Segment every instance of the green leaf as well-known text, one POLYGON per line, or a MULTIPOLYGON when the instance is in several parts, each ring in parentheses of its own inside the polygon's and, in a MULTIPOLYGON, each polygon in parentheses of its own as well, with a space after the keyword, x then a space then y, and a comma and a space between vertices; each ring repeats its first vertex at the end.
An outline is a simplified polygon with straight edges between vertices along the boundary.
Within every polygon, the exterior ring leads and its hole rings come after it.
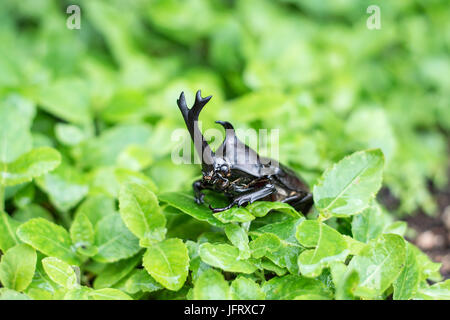
POLYGON ((74 246, 80 254, 83 254, 89 256, 97 254, 97 250, 94 246, 94 240, 95 238, 94 229, 91 223, 87 217, 82 213, 78 213, 75 217, 70 228, 70 234, 72 242, 74 246))
POLYGON ((298 263, 300 271, 304 276, 311 277, 316 277, 320 275, 323 268, 328 266, 330 262, 339 261, 344 261, 349 253, 347 246, 347 243, 340 233, 328 226, 318 221, 312 220, 305 220, 298 225, 296 235, 299 242, 302 246, 313 249, 303 251, 298 258, 298 263))
POLYGON ((130 145, 122 151, 119 156, 117 160, 119 166, 127 169, 136 171, 140 171, 148 167, 153 161, 152 156, 149 151, 149 148, 147 147, 136 145, 130 145))
POLYGON ((136 254, 140 250, 139 241, 128 229, 122 220, 120 214, 116 213, 113 213, 108 215, 99 221, 95 229, 95 244, 98 249, 98 253, 92 258, 95 260, 101 262, 114 262, 119 260, 128 258, 136 254))
POLYGON ((74 146, 79 144, 84 140, 86 139, 86 133, 83 132, 78 126, 62 123, 57 123, 55 126, 55 133, 56 137, 61 143, 66 145, 69 146, 74 146))
POLYGON ((50 300, 55 299, 62 298, 61 294, 63 294, 60 289, 66 290, 67 289, 63 288, 50 279, 46 273, 42 265, 42 260, 43 255, 38 252, 38 261, 36 265, 35 273, 31 283, 27 288, 26 293, 32 298, 36 300, 50 300))
POLYGON ((135 124, 133 125, 125 125, 113 127, 110 129, 103 131, 101 135, 94 139, 90 139, 81 144, 80 162, 83 167, 92 168, 115 165, 120 154, 126 147, 132 144, 137 145, 143 145, 147 142, 151 135, 151 129, 148 125, 140 124, 135 124))
POLYGON ((0 300, 31 300, 31 298, 27 295, 23 293, 17 292, 17 291, 6 288, 0 288, 0 300))
POLYGON ((10 217, 6 212, 0 211, 0 251, 6 252, 10 248, 20 243, 20 242, 16 234, 16 229, 20 226, 21 222, 15 220, 10 217))
POLYGON ((67 211, 74 207, 85 197, 88 192, 88 185, 86 184, 86 180, 83 174, 75 168, 63 163, 55 170, 36 180, 38 186, 48 194, 51 201, 60 211, 67 211))
POLYGON ((359 275, 360 281, 355 294, 371 298, 380 295, 388 288, 399 275, 404 267, 406 256, 405 242, 400 236, 392 234, 384 234, 376 239, 370 241, 363 249, 358 256, 353 257, 349 265, 349 271, 356 270, 359 275))
POLYGON ((76 274, 73 268, 67 263, 57 258, 53 257, 47 257, 42 260, 42 264, 45 271, 50 278, 52 280, 56 283, 67 289, 73 289, 79 286, 76 274))
POLYGON ((270 260, 266 258, 263 258, 258 266, 260 269, 264 269, 275 273, 278 276, 282 276, 286 274, 287 272, 287 270, 286 269, 281 267, 274 263, 270 260))
MULTIPOLYGON (((23 154, 32 149, 32 140, 30 132, 31 123, 35 113, 35 108, 33 104, 17 95, 11 95, 6 98, 2 98, 0 102, 0 162, 3 166, 14 161, 23 154)), ((1 174, 3 180, 3 168, 1 174)))
POLYGON ((271 253, 275 252, 280 249, 282 245, 280 239, 275 235, 271 233, 265 233, 260 236, 254 240, 250 242, 249 247, 250 245, 251 253, 252 257, 258 259, 264 257, 267 253, 271 253))
POLYGON ((395 222, 394 222, 385 228, 383 232, 386 233, 396 234, 401 236, 403 237, 404 236, 406 232, 408 227, 406 222, 404 221, 397 221, 395 222))
POLYGON ((168 289, 174 291, 179 290, 185 282, 188 275, 189 261, 188 251, 186 246, 181 239, 168 239, 154 244, 146 250, 143 260, 143 264, 145 268, 154 279, 168 289))
POLYGON ((139 172, 137 172, 122 168, 118 168, 116 169, 115 170, 115 175, 117 179, 117 180, 121 185, 129 183, 138 184, 142 185, 150 190, 155 193, 159 190, 158 189, 154 182, 148 177, 144 174, 139 172))
POLYGON ((267 300, 290 300, 300 296, 309 294, 322 296, 331 298, 331 294, 322 282, 318 280, 304 277, 297 275, 288 275, 281 277, 276 277, 264 283, 261 289, 265 292, 267 300))
POLYGON ((95 300, 132 300, 132 298, 131 297, 120 290, 112 288, 103 288, 105 289, 100 289, 91 291, 89 295, 95 300))
POLYGON ((254 264, 247 260, 239 260, 239 249, 230 245, 226 244, 216 244, 205 243, 199 246, 199 253, 202 261, 214 267, 216 267, 226 271, 232 272, 247 273, 247 274, 252 273, 257 269, 254 264))
POLYGON ((75 219, 78 214, 84 214, 91 222, 92 226, 96 226, 99 221, 103 218, 111 214, 116 213, 116 205, 114 199, 103 195, 98 195, 96 196, 89 197, 84 201, 81 204, 77 209, 75 215, 75 219))
POLYGON ((117 262, 108 264, 96 278, 94 281, 93 287, 96 289, 108 288, 113 286, 125 277, 141 262, 142 257, 141 253, 128 259, 124 259, 117 262))
POLYGON ((337 283, 336 288, 336 300, 352 300, 356 299, 355 295, 355 291, 356 291, 360 280, 358 272, 355 270, 351 270, 348 272, 344 273, 337 283))
POLYGON ((246 208, 242 207, 234 207, 232 208, 221 212, 215 213, 213 215, 214 217, 223 223, 242 222, 240 223, 249 222, 255 219, 255 218, 246 208))
POLYGON ((205 205, 199 205, 194 202, 194 197, 183 193, 174 192, 159 194, 159 200, 165 202, 174 207, 198 220, 207 222, 214 226, 219 227, 224 227, 225 225, 214 217, 210 209, 205 205))
POLYGON ((290 273, 295 274, 299 274, 298 261, 298 257, 303 250, 300 246, 295 246, 287 244, 282 242, 281 248, 276 251, 272 252, 266 252, 266 257, 278 266, 282 268, 287 268, 290 273))
POLYGON ((260 235, 264 233, 269 233, 273 234, 279 238, 284 243, 289 245, 298 246, 298 243, 296 237, 296 233, 297 227, 305 218, 288 218, 288 219, 278 222, 271 223, 257 229, 251 232, 252 235, 260 235))
POLYGON ((242 259, 248 259, 250 256, 250 249, 248 243, 248 236, 246 232, 245 232, 243 228, 233 224, 228 224, 225 228, 225 232, 228 238, 233 245, 239 249, 239 258, 242 259))
POLYGON ((412 245, 406 242, 406 255, 405 266, 402 271, 393 284, 394 291, 393 298, 395 300, 408 300, 412 298, 417 292, 420 280, 420 268, 414 251, 412 245))
POLYGON ((124 222, 130 231, 140 239, 141 246, 149 246, 156 241, 162 241, 165 237, 166 231, 166 219, 159 206, 157 198, 152 191, 139 184, 127 184, 122 187, 119 196, 119 203, 121 216, 124 222))
POLYGON ((431 286, 426 286, 422 288, 419 289, 417 294, 413 297, 416 299, 433 300, 450 300, 450 279, 440 283, 437 283, 431 286))
POLYGON ((354 239, 367 243, 369 241, 376 238, 383 233, 383 231, 387 226, 391 224, 393 219, 387 214, 383 212, 382 208, 377 203, 373 203, 372 205, 364 210, 359 214, 353 217, 352 224, 352 232, 354 239))
POLYGON ((16 208, 21 209, 31 205, 34 200, 35 196, 35 189, 34 184, 29 183, 24 186, 24 187, 19 189, 17 193, 14 196, 14 203, 16 207, 16 208))
POLYGON ((56 168, 61 163, 61 156, 57 150, 47 147, 41 147, 32 150, 24 154, 11 163, 0 163, 0 184, 7 186, 10 186, 30 181, 34 178, 42 175, 56 168))
POLYGON ((66 229, 47 220, 42 218, 36 218, 28 221, 20 226, 17 230, 17 234, 20 239, 46 255, 56 257, 70 264, 77 265, 79 264, 79 260, 75 254, 69 234, 66 229))
POLYGON ((442 276, 439 271, 442 265, 441 263, 436 263, 431 260, 426 254, 419 249, 413 245, 409 243, 409 247, 413 250, 419 265, 420 269, 420 277, 421 281, 429 279, 436 282, 442 280, 442 276))
POLYGON ((340 217, 344 217, 357 214, 367 208, 370 202, 381 187, 382 175, 384 160, 382 152, 378 149, 356 152, 351 155, 344 158, 326 171, 315 186, 313 192, 315 205, 322 215, 327 218, 333 216, 340 217))
POLYGON ((163 287, 151 277, 147 271, 143 269, 136 269, 133 273, 127 280, 125 284, 126 292, 131 293, 129 294, 134 294, 140 291, 145 292, 153 292, 162 289, 163 287))
POLYGON ((88 287, 80 286, 82 287, 76 287, 67 291, 63 298, 65 300, 92 300, 91 295, 93 289, 88 287))
POLYGON ((18 291, 23 291, 28 287, 32 280, 35 270, 37 258, 35 250, 31 247, 25 244, 19 244, 9 249, 8 249, 2 257, 0 264, 0 281, 4 287, 18 291))
POLYGON ((231 298, 235 300, 265 300, 265 294, 259 286, 254 280, 240 276, 235 279, 232 283, 230 288, 231 298))
POLYGON ((230 300, 230 289, 228 283, 224 278, 222 274, 215 270, 209 269, 204 272, 199 276, 194 285, 193 294, 193 300, 230 300))
POLYGON ((74 78, 60 78, 60 79, 41 87, 37 94, 37 98, 39 102, 39 106, 48 112, 57 117, 76 124, 86 124, 91 118, 87 84, 80 79, 74 78))
POLYGON ((36 204, 32 203, 18 210, 13 213, 13 219, 21 222, 25 222, 34 218, 39 218, 39 217, 43 218, 52 222, 54 221, 53 217, 50 212, 49 213, 46 209, 36 204))
POLYGON ((249 204, 246 208, 253 216, 258 217, 263 217, 267 215, 270 211, 275 210, 279 211, 284 212, 293 216, 294 217, 299 217, 301 214, 294 209, 293 207, 286 203, 277 202, 263 201, 259 201, 249 204))

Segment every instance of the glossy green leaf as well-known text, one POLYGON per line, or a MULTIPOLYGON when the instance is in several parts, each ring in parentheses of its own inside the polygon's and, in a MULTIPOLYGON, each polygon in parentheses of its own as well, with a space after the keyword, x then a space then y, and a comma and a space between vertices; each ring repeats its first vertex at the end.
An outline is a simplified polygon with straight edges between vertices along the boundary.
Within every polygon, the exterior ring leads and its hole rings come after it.
POLYGON ((249 222, 255 219, 255 218, 246 208, 242 207, 234 207, 232 208, 221 212, 215 213, 213 215, 214 217, 223 223, 229 223, 238 222, 242 223, 249 222))
POLYGON ((193 295, 193 300, 230 300, 230 289, 228 283, 224 278, 222 274, 215 270, 209 269, 201 274, 198 278, 194 284, 193 295))
POLYGON ((282 277, 277 277, 265 282, 262 288, 266 295, 266 299, 271 300, 290 300, 303 295, 310 294, 328 297, 332 297, 330 293, 323 283, 318 280, 304 277, 296 275, 287 275, 282 277))
POLYGON ((42 175, 56 168, 61 163, 61 157, 58 151, 52 148, 46 147, 41 147, 32 150, 24 154, 11 163, 0 163, 0 184, 7 186, 14 185, 30 181, 34 178, 42 175))
POLYGON ((76 287, 67 291, 62 299, 67 300, 94 300, 91 296, 93 289, 88 287, 82 286, 80 287, 76 287))
POLYGON ((321 222, 313 220, 305 220, 298 225, 296 235, 300 244, 309 249, 302 252, 298 258, 298 263, 301 274, 310 277, 316 277, 320 275, 324 267, 328 266, 330 262, 339 261, 344 261, 349 253, 346 241, 339 232, 321 222))
POLYGON ((120 214, 116 213, 108 215, 99 221, 95 229, 95 245, 99 252, 92 258, 100 262, 114 262, 119 260, 128 258, 136 254, 140 250, 138 238, 133 235, 128 229, 122 220, 120 214))
POLYGON ((90 119, 90 107, 88 93, 88 89, 86 83, 76 78, 63 78, 41 87, 37 95, 40 107, 50 113, 67 121, 77 124, 82 124, 88 122, 90 119))
MULTIPOLYGON (((6 98, 2 97, 0 104, 0 162, 3 166, 14 161, 23 154, 31 150, 32 146, 32 140, 30 130, 31 122, 35 113, 35 106, 31 103, 18 95, 11 95, 6 98)), ((4 178, 4 174, 7 170, 1 170, 2 181, 4 178)))
POLYGON ((32 203, 18 210, 13 213, 13 219, 21 222, 25 222, 31 219, 40 217, 50 221, 54 223, 53 215, 52 217, 51 213, 42 207, 33 203, 32 203))
POLYGON ((205 205, 199 205, 194 202, 194 197, 183 193, 164 193, 158 196, 159 200, 165 202, 198 220, 202 221, 206 221, 212 225, 219 227, 224 227, 224 224, 215 218, 212 213, 210 209, 205 205))
POLYGON ((240 253, 238 248, 232 246, 227 244, 215 244, 205 243, 199 246, 199 253, 202 261, 214 267, 220 268, 225 271, 233 272, 246 273, 252 273, 256 270, 256 266, 248 260, 243 260, 239 258, 240 253))
POLYGON ((351 270, 351 271, 344 273, 337 283, 336 288, 336 300, 352 300, 356 299, 355 292, 357 290, 358 286, 360 280, 358 272, 355 270, 351 270))
POLYGON ((118 168, 116 169, 115 170, 115 175, 117 179, 117 180, 121 185, 129 183, 138 184, 142 185, 143 186, 156 193, 158 189, 154 182, 147 176, 143 173, 130 170, 122 168, 118 168))
POLYGON ((45 271, 51 280, 65 288, 69 289, 73 289, 79 286, 76 274, 73 268, 67 263, 57 258, 53 257, 47 257, 42 260, 42 264, 45 271))
POLYGON ((256 282, 248 278, 240 276, 233 281, 230 288, 231 298, 235 300, 265 300, 265 293, 256 282))
POLYGON ((84 140, 88 137, 87 136, 85 132, 80 128, 78 126, 67 124, 62 123, 58 123, 55 127, 55 134, 58 140, 62 143, 69 146, 74 146, 79 144, 84 140))
POLYGON ((244 229, 243 228, 233 224, 227 224, 224 230, 228 238, 233 245, 238 248, 240 253, 239 256, 240 259, 248 259, 250 256, 250 249, 248 243, 249 243, 248 236, 244 229))
POLYGON ((94 229, 91 223, 84 213, 78 213, 75 217, 70 228, 70 234, 72 242, 75 247, 80 254, 88 255, 88 256, 96 254, 97 249, 93 247, 94 245, 95 236, 94 229))
POLYGON ((188 250, 182 240, 178 239, 168 239, 154 244, 146 250, 143 260, 143 264, 145 268, 154 279, 168 289, 175 291, 179 290, 185 282, 188 274, 189 262, 188 250))
POLYGON ((130 145, 122 151, 119 156, 117 160, 119 166, 127 169, 136 171, 140 171, 148 167, 153 161, 152 155, 150 153, 148 147, 141 146, 137 145, 130 145))
POLYGON ((22 209, 28 206, 32 205, 35 197, 35 189, 34 184, 29 183, 29 184, 18 190, 18 191, 14 196, 14 203, 16 207, 22 209))
POLYGON ((10 248, 20 243, 20 241, 16 234, 17 229, 21 223, 17 221, 10 217, 7 213, 0 211, 0 251, 5 252, 10 248))
POLYGON ((93 285, 94 289, 99 289, 111 287, 113 286, 129 274, 142 260, 142 254, 137 255, 127 259, 123 259, 113 263, 108 264, 102 271, 95 279, 93 285))
POLYGON ((88 193, 88 185, 86 184, 86 180, 83 174, 75 168, 63 163, 55 170, 37 179, 37 185, 48 194, 51 201, 59 210, 66 211, 76 206, 88 193))
POLYGON ((27 244, 19 244, 7 250, 1 258, 0 267, 0 282, 4 287, 18 291, 23 291, 28 287, 32 280, 35 270, 37 258, 35 250, 27 244))
POLYGON ((61 299, 65 293, 66 289, 60 286, 50 279, 44 269, 42 265, 42 259, 44 256, 38 252, 38 259, 35 270, 35 273, 31 282, 26 291, 26 292, 32 299, 37 300, 44 300, 61 299))
POLYGON ((393 282, 400 274, 405 264, 406 256, 405 242, 400 236, 392 234, 383 234, 378 238, 370 241, 360 253, 352 259, 349 265, 349 270, 355 270, 359 275, 359 282, 358 287, 355 291, 357 295, 372 297, 382 294, 393 282))
POLYGON ((91 224, 95 227, 100 220, 108 215, 116 213, 116 205, 114 199, 103 195, 98 195, 89 197, 79 205, 75 214, 75 219, 78 214, 83 214, 90 220, 91 224))
POLYGON ((420 267, 420 277, 421 281, 429 279, 436 282, 442 280, 442 276, 439 271, 442 265, 441 263, 436 263, 431 260, 426 254, 410 243, 408 248, 413 250, 417 260, 420 267))
POLYGON ((95 300, 132 300, 132 298, 131 297, 120 290, 112 288, 103 288, 105 289, 100 289, 91 291, 89 295, 91 297, 95 300))
POLYGON ((422 288, 419 289, 417 294, 413 296, 415 299, 432 300, 450 300, 450 279, 443 282, 438 283, 434 284, 431 286, 426 286, 422 288))
POLYGON ((381 186, 382 174, 384 162, 383 153, 378 149, 357 152, 343 159, 325 172, 319 181, 314 187, 314 200, 316 208, 320 211, 323 216, 328 217, 334 216, 343 217, 357 214, 366 209, 373 198, 381 186))
POLYGON ((265 233, 269 233, 273 234, 279 238, 284 243, 289 245, 298 246, 298 242, 296 238, 296 233, 297 227, 305 218, 289 218, 279 222, 270 223, 251 232, 252 235, 260 235, 265 233))
POLYGON ((264 233, 258 237, 254 240, 250 242, 249 246, 250 246, 252 258, 253 257, 257 259, 264 257, 268 253, 272 253, 276 251, 282 247, 281 241, 276 235, 269 233, 264 233))
POLYGON ((136 293, 140 291, 145 292, 153 292, 159 290, 163 288, 160 284, 153 279, 145 269, 136 269, 133 273, 127 280, 125 284, 126 292, 132 294, 136 293))
POLYGON ((120 211, 122 219, 130 231, 139 238, 142 246, 150 246, 152 242, 164 240, 166 231, 166 219, 159 206, 157 198, 152 191, 139 184, 127 184, 122 187, 119 197, 120 211))
POLYGON ((142 145, 146 143, 150 137, 151 133, 149 126, 141 124, 137 124, 133 125, 129 125, 117 126, 107 130, 104 130, 100 136, 94 139, 90 139, 82 144, 81 149, 80 161, 83 166, 91 168, 93 167, 108 166, 115 165, 120 153, 128 146, 132 144, 138 145, 142 145))
POLYGON ((70 264, 78 265, 79 261, 75 253, 75 249, 73 248, 70 236, 66 229, 47 220, 42 218, 36 218, 28 221, 20 226, 17 230, 17 234, 20 240, 30 245, 39 251, 49 256, 56 257, 70 264))
POLYGON ((32 300, 29 296, 23 293, 18 292, 14 290, 6 288, 0 288, 0 300, 32 300))
POLYGON ((374 203, 359 214, 353 217, 352 224, 352 232, 354 239, 367 243, 369 241, 376 238, 383 233, 383 231, 386 227, 392 223, 392 218, 384 212, 380 206, 376 203, 374 203))
POLYGON ((408 300, 412 298, 417 292, 419 286, 420 280, 420 268, 417 260, 416 255, 411 244, 406 241, 406 256, 405 265, 402 271, 393 284, 394 293, 392 298, 395 300, 408 300))
POLYGON ((251 212, 250 213, 256 217, 263 217, 267 215, 270 211, 275 210, 279 211, 284 212, 293 216, 293 217, 297 217, 301 215, 296 211, 293 207, 286 203, 277 202, 261 201, 257 201, 247 206, 246 209, 251 212))

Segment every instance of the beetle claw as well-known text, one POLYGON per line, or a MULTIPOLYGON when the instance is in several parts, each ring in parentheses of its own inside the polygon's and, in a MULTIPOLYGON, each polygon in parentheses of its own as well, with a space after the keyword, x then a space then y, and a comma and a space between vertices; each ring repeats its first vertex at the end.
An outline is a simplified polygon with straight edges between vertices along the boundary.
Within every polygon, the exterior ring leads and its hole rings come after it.
POLYGON ((195 202, 198 204, 203 204, 204 202, 204 200, 205 194, 201 193, 200 195, 195 197, 195 202))

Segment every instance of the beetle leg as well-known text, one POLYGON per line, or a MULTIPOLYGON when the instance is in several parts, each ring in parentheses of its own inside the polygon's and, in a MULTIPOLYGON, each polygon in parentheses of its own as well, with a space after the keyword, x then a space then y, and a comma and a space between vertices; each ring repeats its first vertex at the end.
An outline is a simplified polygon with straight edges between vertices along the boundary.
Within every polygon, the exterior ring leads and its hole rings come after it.
POLYGON ((238 196, 235 198, 233 200, 229 205, 223 208, 212 208, 210 205, 210 209, 215 213, 224 211, 229 209, 236 205, 239 207, 247 203, 253 203, 253 202, 264 198, 276 191, 276 189, 274 185, 270 184, 266 184, 265 186, 259 189, 248 192, 238 196))
POLYGON ((286 198, 280 202, 288 203, 289 204, 297 210, 305 214, 308 212, 313 204, 313 197, 312 193, 308 193, 306 196, 296 195, 286 198))
POLYGON ((205 194, 201 192, 202 190, 206 189, 210 189, 210 187, 209 187, 204 184, 203 184, 202 180, 198 180, 193 183, 194 197, 196 203, 199 204, 203 204, 204 202, 204 198, 205 194))

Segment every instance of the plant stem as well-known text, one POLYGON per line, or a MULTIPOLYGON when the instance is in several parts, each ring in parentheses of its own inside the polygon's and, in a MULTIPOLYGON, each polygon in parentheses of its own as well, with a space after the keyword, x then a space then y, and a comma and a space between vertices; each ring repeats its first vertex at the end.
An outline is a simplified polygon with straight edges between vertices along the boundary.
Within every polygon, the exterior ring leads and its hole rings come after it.
POLYGON ((4 186, 0 184, 0 211, 4 211, 4 202, 5 192, 5 188, 4 186))

